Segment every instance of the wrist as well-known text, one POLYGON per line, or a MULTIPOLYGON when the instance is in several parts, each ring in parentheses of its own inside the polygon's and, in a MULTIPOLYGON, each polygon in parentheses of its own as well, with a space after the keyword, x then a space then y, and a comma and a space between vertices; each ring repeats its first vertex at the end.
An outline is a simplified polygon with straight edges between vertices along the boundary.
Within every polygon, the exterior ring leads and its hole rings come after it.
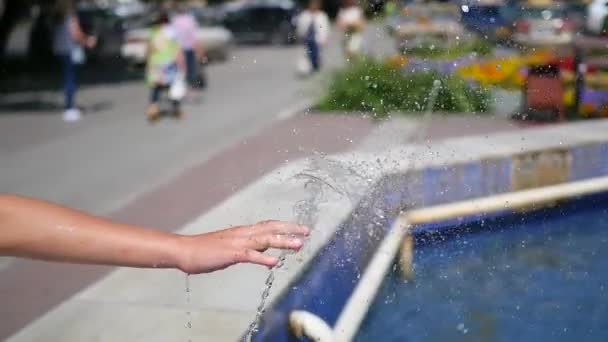
POLYGON ((171 261, 172 263, 170 267, 176 269, 187 272, 188 266, 191 262, 190 241, 191 237, 186 235, 174 234, 171 245, 171 261))
POLYGON ((183 265, 184 253, 185 249, 184 247, 185 243, 184 240, 185 236, 177 234, 170 234, 166 236, 163 243, 161 259, 159 263, 157 263, 155 267, 166 268, 181 269, 181 265, 183 265))

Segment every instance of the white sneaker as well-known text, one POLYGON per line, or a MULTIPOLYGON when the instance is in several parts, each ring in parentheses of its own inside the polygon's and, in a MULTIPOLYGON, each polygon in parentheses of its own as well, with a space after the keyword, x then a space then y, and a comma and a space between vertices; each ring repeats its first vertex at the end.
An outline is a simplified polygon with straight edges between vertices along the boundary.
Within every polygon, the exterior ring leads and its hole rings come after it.
POLYGON ((71 108, 73 109, 68 109, 64 111, 63 116, 63 120, 67 122, 74 122, 80 120, 82 116, 80 111, 79 109, 71 108))

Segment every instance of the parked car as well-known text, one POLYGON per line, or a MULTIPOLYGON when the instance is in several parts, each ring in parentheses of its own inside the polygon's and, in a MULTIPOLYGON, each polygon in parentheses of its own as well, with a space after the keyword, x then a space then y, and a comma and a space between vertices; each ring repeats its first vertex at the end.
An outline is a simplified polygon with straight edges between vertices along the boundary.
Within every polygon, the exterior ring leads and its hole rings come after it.
POLYGON ((398 17, 391 22, 392 27, 388 30, 393 32, 397 41, 397 47, 399 51, 405 51, 410 48, 418 47, 424 44, 436 44, 444 47, 461 42, 468 38, 467 32, 460 21, 460 12, 457 6, 450 4, 439 4, 430 3, 426 4, 416 4, 405 6, 398 17))
MULTIPOLYGON (((198 37, 206 52, 206 56, 209 61, 223 61, 227 59, 230 50, 233 44, 233 37, 230 31, 211 20, 207 20, 201 11, 195 11, 195 15, 200 26, 198 37)), ((125 33, 125 38, 121 50, 121 56, 134 64, 140 65, 145 63, 147 54, 147 46, 153 21, 153 17, 147 17, 125 33)))
POLYGON ((476 5, 477 1, 469 5, 464 3, 461 7, 461 21, 466 29, 477 34, 482 38, 500 42, 504 42, 508 41, 512 38, 513 30, 513 15, 511 15, 510 7, 504 4, 476 5))
POLYGON ((87 56, 91 59, 114 58, 120 55, 125 33, 130 27, 141 20, 145 16, 145 11, 128 10, 123 7, 102 7, 95 5, 89 6, 81 6, 78 10, 79 21, 84 32, 97 38, 97 43, 94 49, 90 50, 87 49, 87 56))
POLYGON ((565 7, 558 5, 543 7, 522 7, 519 13, 519 17, 515 22, 515 32, 513 37, 515 42, 519 45, 523 47, 552 46, 562 46, 572 43, 575 35, 578 29, 578 25, 575 19, 569 16, 565 7))
POLYGON ((604 35, 608 34, 608 0, 595 0, 589 4, 587 8, 586 29, 588 32, 597 35, 604 35))
POLYGON ((275 45, 283 45, 295 43, 296 39, 295 19, 297 15, 297 9, 295 3, 290 0, 280 0, 278 1, 258 1, 242 3, 237 5, 231 5, 225 9, 222 20, 222 24, 233 33, 236 41, 240 43, 269 43, 275 45))
MULTIPOLYGON (((125 32, 134 23, 141 21, 149 7, 137 1, 122 3, 115 1, 101 5, 97 2, 82 2, 77 9, 77 17, 84 32, 97 38, 97 43, 94 49, 86 49, 87 61, 105 60, 119 56, 125 32)), ((28 54, 35 58, 50 58, 54 55, 52 50, 54 35, 53 36, 52 4, 48 3, 41 6, 33 22, 29 37, 28 48, 28 54)))

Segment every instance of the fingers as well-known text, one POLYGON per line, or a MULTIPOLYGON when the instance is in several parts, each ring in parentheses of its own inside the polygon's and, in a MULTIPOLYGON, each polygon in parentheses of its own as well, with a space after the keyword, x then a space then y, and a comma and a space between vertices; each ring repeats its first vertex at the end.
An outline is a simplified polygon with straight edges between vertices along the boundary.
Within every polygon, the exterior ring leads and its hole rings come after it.
POLYGON ((305 226, 293 223, 281 221, 264 221, 249 227, 246 231, 247 240, 246 241, 247 247, 259 251, 263 251, 269 248, 290 249, 297 250, 302 247, 303 241, 299 238, 309 235, 310 229, 305 226))
POLYGON ((248 249, 240 253, 237 257, 239 263, 250 263, 254 264, 261 265, 271 268, 277 265, 278 261, 277 257, 270 256, 254 250, 248 249))
POLYGON ((258 233, 264 233, 288 235, 301 236, 308 236, 311 230, 306 226, 295 223, 288 222, 284 221, 271 220, 267 221, 260 222, 252 226, 258 233))
POLYGON ((259 251, 264 251, 269 248, 288 249, 298 250, 302 247, 303 243, 302 239, 297 238, 293 238, 282 235, 265 234, 263 235, 259 235, 253 236, 247 239, 247 247, 259 251))

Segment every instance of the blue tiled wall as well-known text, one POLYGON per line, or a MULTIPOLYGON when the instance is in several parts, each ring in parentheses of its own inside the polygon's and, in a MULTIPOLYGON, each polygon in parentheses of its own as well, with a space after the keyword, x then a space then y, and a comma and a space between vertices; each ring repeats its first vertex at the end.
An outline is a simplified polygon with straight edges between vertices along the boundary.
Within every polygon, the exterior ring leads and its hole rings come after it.
MULTIPOLYGON (((508 192, 512 190, 512 160, 515 156, 483 159, 476 161, 439 167, 431 167, 421 170, 411 170, 404 174, 394 174, 385 176, 369 195, 361 201, 346 221, 341 224, 332 240, 316 255, 311 263, 269 309, 263 316, 259 332, 254 336, 253 341, 297 341, 288 331, 288 316, 291 311, 298 309, 308 310, 322 318, 329 324, 333 325, 378 246, 392 225, 400 210, 406 208, 421 207, 508 192), (385 215, 382 219, 370 225, 370 217, 377 217, 374 212, 381 207, 385 215)), ((608 175, 608 143, 598 143, 572 147, 565 150, 571 159, 569 174, 572 181, 608 175)))

